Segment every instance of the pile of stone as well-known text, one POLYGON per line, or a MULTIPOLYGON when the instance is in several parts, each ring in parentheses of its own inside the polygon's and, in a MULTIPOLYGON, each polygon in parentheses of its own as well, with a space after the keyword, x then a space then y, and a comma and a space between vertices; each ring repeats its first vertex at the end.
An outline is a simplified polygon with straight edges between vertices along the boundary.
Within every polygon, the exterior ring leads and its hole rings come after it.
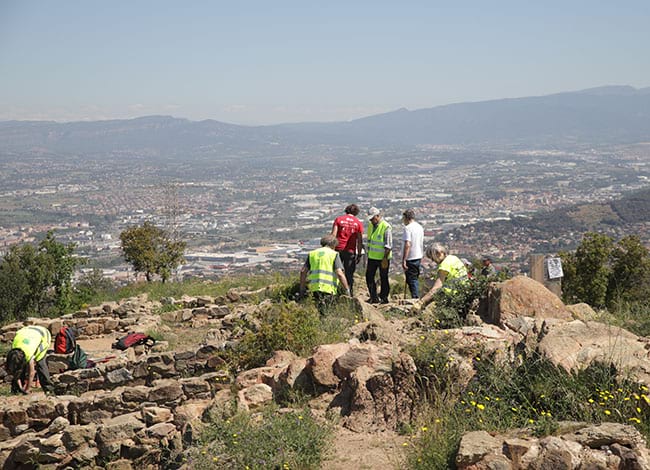
POLYGON ((129 331, 146 331, 157 327, 161 321, 160 317, 153 312, 162 305, 158 302, 148 301, 145 294, 139 297, 127 299, 121 302, 108 302, 99 306, 93 307, 53 319, 47 318, 29 318, 23 322, 12 323, 0 328, 0 341, 7 344, 12 341, 16 331, 26 325, 38 325, 49 329, 53 336, 64 326, 76 328, 78 339, 86 339, 95 338, 116 333, 123 333, 129 331))
MULTIPOLYGON (((351 328, 352 339, 345 343, 319 345, 306 359, 286 351, 277 351, 264 367, 243 371, 234 378, 219 370, 223 368, 223 350, 233 346, 241 335, 241 320, 254 324, 253 310, 266 308, 269 299, 248 306, 238 302, 266 298, 271 288, 250 292, 232 290, 222 297, 199 296, 150 302, 144 296, 90 308, 56 320, 32 319, 28 323, 41 324, 56 333, 62 324, 78 328, 82 339, 133 331, 145 332, 165 321, 200 328, 208 343, 185 351, 166 351, 164 342, 151 349, 136 348, 92 369, 64 371, 65 357, 49 357, 53 378, 57 397, 10 397, 0 403, 0 463, 5 469, 37 464, 45 468, 79 468, 103 465, 107 468, 171 467, 182 462, 183 451, 193 440, 207 409, 235 401, 241 410, 253 411, 293 390, 302 390, 341 416, 341 424, 352 431, 367 432, 394 430, 413 420, 420 398, 414 361, 403 349, 428 337, 446 346, 459 391, 472 379, 478 354, 512 362, 523 348, 536 351, 568 371, 584 367, 595 361, 613 361, 620 370, 650 380, 649 342, 628 332, 591 321, 593 313, 584 308, 566 307, 541 285, 524 277, 491 286, 489 294, 467 327, 428 331, 419 318, 385 319, 376 308, 363 304, 357 309, 364 321, 351 328)), ((492 435, 481 432, 465 435, 457 460, 458 468, 578 468, 584 463, 599 468, 649 468, 645 443, 629 426, 597 427, 585 425, 560 435, 538 439, 525 435, 492 435), (554 467, 554 462, 559 462, 567 467, 554 467)), ((2 341, 10 341, 21 324, 13 324, 0 329, 2 341)))
POLYGON ((650 460, 645 441, 638 431, 632 426, 615 423, 605 423, 598 425, 589 425, 577 423, 561 423, 562 427, 574 429, 556 435, 539 438, 533 437, 525 430, 514 430, 506 434, 491 434, 485 431, 470 432, 463 436, 456 459, 457 469, 462 470, 501 469, 603 469, 650 469, 650 460))
POLYGON ((91 466, 121 459, 128 459, 132 463, 120 468, 142 468, 148 464, 161 465, 180 460, 184 438, 191 441, 196 426, 205 410, 216 402, 223 403, 230 399, 228 380, 222 374, 214 373, 199 377, 175 380, 167 379, 155 381, 149 386, 120 387, 114 390, 88 393, 77 396, 42 397, 36 396, 0 410, 0 464, 5 468, 15 468, 28 464, 58 468, 91 466))
POLYGON ((150 384, 159 379, 168 378, 193 377, 216 371, 218 367, 222 365, 219 355, 214 353, 219 349, 212 345, 206 345, 194 350, 171 352, 153 352, 141 355, 132 360, 125 357, 118 358, 92 368, 67 371, 52 376, 55 392, 59 395, 84 393, 88 391, 113 389, 120 386, 150 384))

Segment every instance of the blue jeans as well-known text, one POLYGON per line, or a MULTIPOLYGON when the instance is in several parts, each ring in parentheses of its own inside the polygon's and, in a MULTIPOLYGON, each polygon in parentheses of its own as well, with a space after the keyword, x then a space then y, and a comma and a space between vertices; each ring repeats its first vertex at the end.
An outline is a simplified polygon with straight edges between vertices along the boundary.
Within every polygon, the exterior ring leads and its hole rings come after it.
POLYGON ((406 264, 407 268, 405 272, 406 282, 409 288, 412 298, 419 298, 419 283, 420 267, 421 259, 416 259, 412 260, 406 260, 406 264))

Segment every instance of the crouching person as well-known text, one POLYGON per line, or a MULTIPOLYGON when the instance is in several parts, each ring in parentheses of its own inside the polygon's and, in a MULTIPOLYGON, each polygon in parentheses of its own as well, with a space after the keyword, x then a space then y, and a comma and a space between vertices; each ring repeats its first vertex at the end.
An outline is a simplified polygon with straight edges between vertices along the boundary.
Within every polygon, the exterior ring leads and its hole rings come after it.
POLYGON ((12 377, 11 392, 15 394, 21 393, 28 394, 34 387, 36 375, 44 392, 53 392, 54 388, 49 373, 46 357, 51 341, 51 334, 47 328, 40 326, 26 326, 17 331, 12 344, 12 349, 7 353, 6 366, 7 371, 12 377))
POLYGON ((337 238, 331 235, 326 235, 320 241, 321 247, 310 252, 301 270, 300 279, 300 296, 305 297, 307 290, 307 282, 309 282, 308 288, 313 296, 320 313, 325 314, 333 302, 338 292, 340 283, 346 295, 350 295, 349 285, 348 285, 343 266, 339 253, 334 250, 338 243, 337 238))
POLYGON ((459 283, 467 282, 468 274, 465 264, 459 258, 454 255, 448 254, 447 250, 443 245, 436 243, 429 247, 425 252, 426 257, 434 261, 438 267, 438 273, 433 285, 427 294, 420 299, 419 303, 414 306, 414 311, 418 312, 432 302, 435 293, 440 290, 449 294, 455 293, 459 283))

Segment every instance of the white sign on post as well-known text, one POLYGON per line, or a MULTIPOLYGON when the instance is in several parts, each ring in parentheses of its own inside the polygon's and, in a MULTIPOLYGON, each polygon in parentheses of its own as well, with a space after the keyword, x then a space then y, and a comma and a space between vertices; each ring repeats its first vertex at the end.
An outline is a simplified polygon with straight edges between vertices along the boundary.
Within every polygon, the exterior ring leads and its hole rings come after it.
POLYGON ((563 277, 563 272, 561 258, 557 257, 555 258, 546 258, 546 264, 547 272, 549 280, 558 279, 563 277))

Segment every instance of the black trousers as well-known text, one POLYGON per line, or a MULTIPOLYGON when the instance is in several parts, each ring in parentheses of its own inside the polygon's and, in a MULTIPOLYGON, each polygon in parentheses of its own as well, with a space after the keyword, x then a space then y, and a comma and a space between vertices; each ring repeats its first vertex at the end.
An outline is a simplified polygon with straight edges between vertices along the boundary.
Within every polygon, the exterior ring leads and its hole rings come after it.
POLYGON ((323 316, 327 315, 335 303, 337 297, 333 294, 316 291, 312 293, 314 301, 319 312, 323 316))
POLYGON ((347 281, 352 294, 354 275, 356 268, 356 254, 348 251, 338 251, 340 257, 343 264, 345 275, 347 281))
POLYGON ((383 269, 381 267, 382 260, 368 259, 366 271, 366 280, 367 286, 371 300, 375 300, 388 301, 388 298, 390 290, 388 275, 389 268, 383 269), (380 288, 379 297, 377 294, 377 288, 375 278, 377 270, 379 270, 380 284, 380 288))

